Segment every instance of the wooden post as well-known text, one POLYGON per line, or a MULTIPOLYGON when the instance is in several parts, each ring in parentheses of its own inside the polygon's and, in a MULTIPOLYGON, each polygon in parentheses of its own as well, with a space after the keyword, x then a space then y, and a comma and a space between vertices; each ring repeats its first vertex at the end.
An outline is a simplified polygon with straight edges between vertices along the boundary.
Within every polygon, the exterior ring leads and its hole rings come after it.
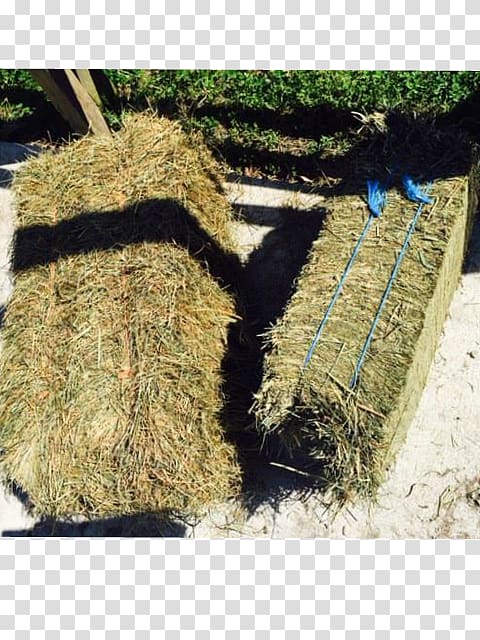
POLYGON ((73 71, 82 85, 87 91, 96 104, 101 110, 102 107, 102 101, 99 93, 91 75, 90 70, 86 69, 79 69, 73 71))
POLYGON ((44 90, 54 106, 75 132, 83 135, 90 131, 97 135, 111 135, 109 128, 101 112, 97 101, 101 104, 101 99, 89 74, 88 70, 82 71, 83 84, 73 70, 68 69, 64 70, 31 70, 32 75, 44 90))

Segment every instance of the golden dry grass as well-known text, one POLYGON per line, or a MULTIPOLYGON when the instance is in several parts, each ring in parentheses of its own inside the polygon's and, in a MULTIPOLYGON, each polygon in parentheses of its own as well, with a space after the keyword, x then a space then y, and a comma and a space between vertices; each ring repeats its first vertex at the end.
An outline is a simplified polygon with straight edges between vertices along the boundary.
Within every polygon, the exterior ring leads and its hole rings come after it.
POLYGON ((59 517, 81 514, 92 518, 143 512, 190 513, 235 494, 241 479, 234 447, 226 441, 219 415, 222 404, 222 367, 228 331, 237 311, 235 300, 222 278, 234 263, 228 225, 233 215, 219 187, 218 168, 199 139, 187 138, 176 123, 146 115, 129 117, 113 139, 86 137, 56 153, 48 153, 29 162, 14 181, 19 221, 14 246, 15 290, 4 320, 0 391, 0 434, 1 468, 5 475, 28 493, 37 514, 59 517))

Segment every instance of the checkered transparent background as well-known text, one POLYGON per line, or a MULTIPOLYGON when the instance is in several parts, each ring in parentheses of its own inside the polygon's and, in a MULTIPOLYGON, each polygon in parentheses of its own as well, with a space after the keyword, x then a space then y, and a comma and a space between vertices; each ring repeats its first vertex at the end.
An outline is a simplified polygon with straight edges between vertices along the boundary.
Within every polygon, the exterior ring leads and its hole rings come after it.
POLYGON ((220 639, 341 639, 476 640, 480 637, 480 612, 477 601, 480 590, 480 541, 430 541, 226 540, 122 539, 4 540, 0 544, 0 631, 2 639, 113 638, 220 639))
POLYGON ((255 68, 440 69, 480 69, 479 45, 480 2, 476 0, 351 0, 195 0, 188 2, 170 0, 2 0, 0 7, 0 63, 4 66, 88 67, 227 68, 255 68))

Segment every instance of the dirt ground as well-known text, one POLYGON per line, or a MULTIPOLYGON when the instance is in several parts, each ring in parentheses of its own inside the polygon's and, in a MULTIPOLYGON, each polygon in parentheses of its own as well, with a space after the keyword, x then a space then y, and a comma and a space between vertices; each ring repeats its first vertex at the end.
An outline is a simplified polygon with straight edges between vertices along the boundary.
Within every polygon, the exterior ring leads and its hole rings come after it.
MULTIPOLYGON (((212 510, 199 522, 160 524, 154 518, 116 519, 94 523, 59 523, 54 530, 50 523, 39 523, 29 516, 24 505, 26 497, 0 489, 0 535, 71 535, 80 536, 111 535, 211 537, 233 536, 295 538, 329 537, 368 538, 467 538, 480 536, 480 404, 475 400, 480 388, 480 226, 477 222, 461 282, 454 297, 425 390, 405 443, 379 492, 377 504, 355 503, 335 516, 326 507, 323 494, 305 489, 301 477, 295 471, 265 463, 248 503, 224 504, 212 510)), ((241 246, 241 253, 260 326, 267 326, 280 312, 294 279, 319 228, 324 209, 328 204, 323 197, 310 192, 308 185, 285 185, 245 179, 226 183, 227 193, 241 215, 234 230, 241 246)), ((15 224, 8 181, 19 162, 32 150, 20 145, 0 143, 0 307, 6 303, 12 287, 8 266, 8 247, 15 224)))

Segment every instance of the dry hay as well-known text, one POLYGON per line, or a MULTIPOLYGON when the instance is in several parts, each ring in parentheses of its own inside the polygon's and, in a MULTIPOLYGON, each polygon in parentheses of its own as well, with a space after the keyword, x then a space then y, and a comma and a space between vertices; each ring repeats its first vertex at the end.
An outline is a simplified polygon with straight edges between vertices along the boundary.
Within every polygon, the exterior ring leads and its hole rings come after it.
POLYGON ((322 480, 326 488, 342 502, 355 496, 373 497, 395 452, 405 435, 422 392, 453 293, 458 282, 476 205, 476 171, 471 148, 456 132, 441 132, 429 127, 426 132, 419 126, 404 140, 380 137, 382 144, 374 144, 358 161, 357 172, 340 193, 330 199, 326 222, 310 253, 284 315, 266 335, 267 354, 265 358, 263 380, 253 407, 259 429, 266 436, 276 435, 285 451, 322 480), (368 215, 365 196, 366 178, 385 176, 385 167, 394 164, 420 180, 432 171, 434 204, 425 208, 384 310, 355 390, 349 389, 355 366, 409 225, 418 205, 406 199, 397 184, 390 189, 382 218, 373 224, 308 366, 303 370, 302 366, 310 345, 368 215))
POLYGON ((28 493, 37 514, 53 517, 84 515, 91 518, 148 512, 175 513, 197 512, 210 503, 227 498, 238 490, 240 475, 234 447, 226 441, 218 415, 222 405, 222 367, 228 332, 236 312, 235 300, 224 285, 231 266, 235 266, 228 226, 232 213, 218 186, 218 169, 199 139, 188 139, 176 123, 151 116, 130 116, 113 139, 86 137, 56 153, 48 153, 29 162, 14 181, 19 220, 14 247, 15 292, 6 312, 0 388, 0 443, 2 472, 28 493))

